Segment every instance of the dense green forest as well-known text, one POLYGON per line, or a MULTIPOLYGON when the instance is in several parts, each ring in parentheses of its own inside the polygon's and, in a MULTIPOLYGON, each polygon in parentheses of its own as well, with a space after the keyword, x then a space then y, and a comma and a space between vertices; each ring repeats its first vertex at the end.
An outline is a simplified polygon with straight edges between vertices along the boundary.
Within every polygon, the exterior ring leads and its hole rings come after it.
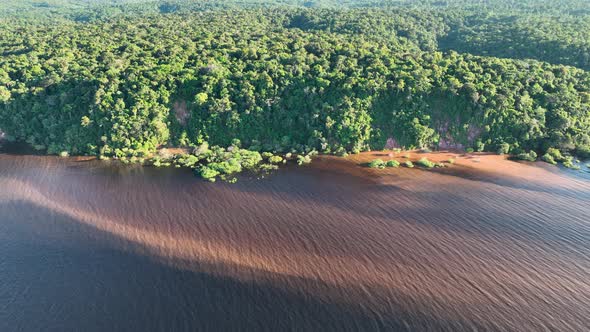
POLYGON ((250 155, 248 151, 302 154, 314 151, 341 154, 385 147, 474 149, 519 155, 532 151, 541 156, 551 148, 584 158, 590 155, 590 73, 590 11, 586 1, 479 1, 459 0, 437 1, 238 1, 130 1, 19 0, 0 3, 0 130, 10 139, 23 141, 51 154, 84 154, 138 159, 166 146, 202 148, 206 144, 228 148, 201 158, 221 161, 224 154, 250 155))

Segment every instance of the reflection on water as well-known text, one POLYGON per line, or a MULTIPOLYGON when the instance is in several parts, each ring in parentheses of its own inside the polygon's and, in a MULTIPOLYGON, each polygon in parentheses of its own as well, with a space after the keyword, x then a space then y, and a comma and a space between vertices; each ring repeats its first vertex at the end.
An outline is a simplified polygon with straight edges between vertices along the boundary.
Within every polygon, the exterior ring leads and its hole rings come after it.
POLYGON ((474 171, 466 160, 446 171, 401 170, 375 172, 341 159, 324 158, 307 167, 282 170, 264 180, 243 178, 236 184, 204 183, 185 170, 120 166, 114 163, 35 156, 0 155, 0 331, 82 331, 307 330, 437 330, 584 331, 590 324, 590 181, 553 169, 534 167, 485 157, 474 171))

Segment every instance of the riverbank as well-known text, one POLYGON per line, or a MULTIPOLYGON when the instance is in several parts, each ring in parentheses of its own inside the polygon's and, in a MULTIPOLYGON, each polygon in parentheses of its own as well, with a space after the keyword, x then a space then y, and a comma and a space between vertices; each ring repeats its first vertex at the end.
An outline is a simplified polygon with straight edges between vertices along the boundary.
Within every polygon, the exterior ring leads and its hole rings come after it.
MULTIPOLYGON (((324 155, 313 151, 301 154, 286 153, 286 154, 251 151, 234 147, 224 148, 205 145, 197 148, 165 147, 159 149, 153 154, 140 158, 99 158, 103 160, 113 160, 121 163, 159 167, 189 168, 206 180, 214 182, 218 178, 231 182, 237 181, 237 175, 244 171, 266 174, 288 164, 305 165, 315 160, 338 160, 353 163, 356 167, 364 169, 373 176, 386 173, 389 168, 408 168, 407 163, 413 168, 448 173, 476 172, 497 176, 512 176, 520 174, 535 174, 535 172, 522 172, 522 165, 528 165, 545 170, 585 178, 590 178, 590 163, 575 162, 576 168, 570 168, 541 161, 528 161, 516 160, 514 156, 480 152, 469 153, 456 150, 429 151, 419 150, 384 150, 364 152, 344 156, 324 155), (371 170, 370 163, 378 160, 385 162, 396 161, 396 167, 377 167, 371 170)), ((0 148, 0 152, 18 155, 44 155, 26 144, 10 143, 0 148)), ((94 156, 61 156, 76 161, 88 161, 100 159, 94 156)))

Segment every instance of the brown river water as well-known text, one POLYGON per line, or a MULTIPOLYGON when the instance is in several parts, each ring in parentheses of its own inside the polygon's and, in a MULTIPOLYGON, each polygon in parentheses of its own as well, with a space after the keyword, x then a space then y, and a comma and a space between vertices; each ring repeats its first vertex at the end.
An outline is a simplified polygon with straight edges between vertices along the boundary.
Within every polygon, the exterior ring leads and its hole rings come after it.
MULTIPOLYGON (((321 157, 305 168, 288 166, 262 179, 243 175, 237 184, 203 182, 188 170, 119 165, 115 162, 85 161, 80 159, 0 154, 0 331, 448 331, 590 331, 590 173, 570 172, 547 165, 515 163, 498 156, 460 156, 454 166, 439 170, 406 169, 370 170, 357 164, 381 155, 374 153, 346 159, 321 157)), ((446 153, 431 155, 431 159, 449 159, 446 153)))

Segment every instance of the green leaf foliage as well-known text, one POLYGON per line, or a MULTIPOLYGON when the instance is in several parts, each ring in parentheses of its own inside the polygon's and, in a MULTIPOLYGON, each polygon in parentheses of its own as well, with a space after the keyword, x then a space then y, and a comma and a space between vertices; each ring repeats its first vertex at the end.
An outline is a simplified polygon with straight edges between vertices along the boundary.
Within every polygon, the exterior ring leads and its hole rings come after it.
MULTIPOLYGON (((530 160, 547 153, 557 162, 556 153, 590 158, 590 44, 587 2, 571 0, 545 2, 496 0, 492 1, 459 0, 437 1, 252 1, 127 1, 19 0, 0 3, 0 129, 7 136, 45 150, 50 154, 93 155, 137 161, 168 145, 195 148, 196 152, 177 163, 195 169, 208 179, 259 166, 264 158, 270 164, 280 164, 285 153, 292 153, 300 164, 309 163, 311 151, 341 155, 385 147, 389 141, 399 148, 451 148, 516 154, 530 160), (257 152, 269 152, 272 156, 262 156, 257 152)), ((158 161, 153 163, 164 167, 169 161, 158 161)))

